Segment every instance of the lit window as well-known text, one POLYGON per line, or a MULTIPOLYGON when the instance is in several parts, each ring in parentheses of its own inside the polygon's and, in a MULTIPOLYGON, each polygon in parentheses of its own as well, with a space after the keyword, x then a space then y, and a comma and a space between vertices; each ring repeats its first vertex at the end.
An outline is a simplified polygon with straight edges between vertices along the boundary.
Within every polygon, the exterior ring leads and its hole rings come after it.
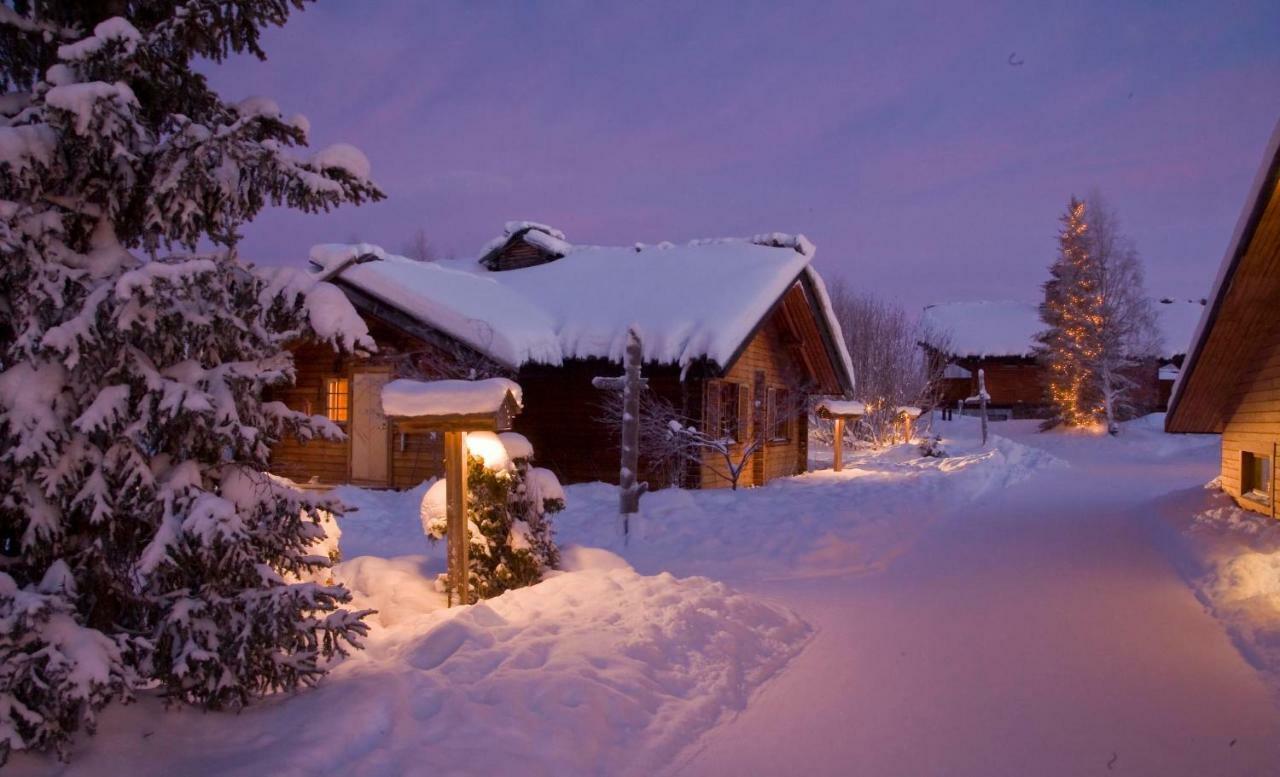
POLYGON ((1251 500, 1263 503, 1269 503, 1271 494, 1271 482, 1272 474, 1270 457, 1245 451, 1242 455, 1242 475, 1241 490, 1242 494, 1251 500))
POLYGON ((349 418, 349 381, 345 378, 330 378, 325 381, 326 400, 325 404, 327 417, 331 420, 337 422, 346 422, 349 418))

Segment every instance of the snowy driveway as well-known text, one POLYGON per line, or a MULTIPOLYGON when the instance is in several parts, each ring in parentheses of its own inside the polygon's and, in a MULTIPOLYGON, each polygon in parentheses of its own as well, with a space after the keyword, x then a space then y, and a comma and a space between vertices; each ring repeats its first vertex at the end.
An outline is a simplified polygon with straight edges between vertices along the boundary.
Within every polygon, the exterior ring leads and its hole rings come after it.
POLYGON ((1262 678, 1247 664, 1158 548, 1148 506, 1159 494, 1204 483, 1214 474, 1216 448, 1171 452, 1108 440, 1026 435, 1019 441, 1047 447, 1073 464, 966 504, 937 523, 882 574, 773 583, 736 582, 738 589, 779 600, 818 629, 814 643, 735 720, 704 737, 700 749, 674 768, 678 774, 1041 775, 1119 774, 1184 775, 1276 774, 1280 769, 1280 715, 1262 678))

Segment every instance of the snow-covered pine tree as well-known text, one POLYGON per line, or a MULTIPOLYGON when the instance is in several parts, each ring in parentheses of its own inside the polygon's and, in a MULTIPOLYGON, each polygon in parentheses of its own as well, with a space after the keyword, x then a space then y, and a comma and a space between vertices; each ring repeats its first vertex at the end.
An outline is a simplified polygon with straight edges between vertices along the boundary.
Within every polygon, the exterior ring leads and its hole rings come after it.
POLYGON ((224 102, 190 66, 193 57, 219 61, 234 51, 259 55, 259 30, 283 23, 302 0, 209 0, 91 3, 33 0, 0 5, 0 256, 0 635, 0 763, 13 749, 63 749, 73 731, 91 729, 99 707, 153 681, 171 698, 215 708, 239 706, 256 694, 308 684, 323 674, 325 661, 366 633, 361 614, 343 610, 346 589, 306 580, 329 561, 316 553, 323 510, 336 507, 266 476, 269 443, 288 433, 304 438, 340 433, 330 425, 261 400, 263 388, 292 380, 292 364, 283 342, 312 335, 347 349, 367 344, 367 333, 335 287, 309 284, 298 273, 258 271, 237 259, 238 227, 269 203, 313 211, 380 197, 360 152, 342 145, 301 160, 290 152, 307 141, 305 118, 285 119, 270 99, 224 102))
POLYGON ((1072 197, 1061 220, 1058 255, 1050 267, 1050 279, 1043 285, 1044 299, 1040 307, 1040 314, 1046 328, 1038 337, 1037 358, 1046 368, 1047 394, 1054 414, 1044 423, 1045 428, 1060 424, 1086 426, 1097 422, 1102 414, 1101 402, 1096 391, 1093 367, 1099 352, 1097 324, 1101 301, 1089 250, 1087 206, 1084 201, 1072 197))
MULTIPOLYGON (((552 471, 532 466, 533 448, 523 436, 511 433, 496 435, 481 432, 468 434, 467 515, 471 530, 470 567, 470 589, 477 599, 491 598, 506 591, 535 584, 541 580, 545 571, 559 567, 559 551, 554 541, 551 516, 565 508, 564 491, 552 471)), ((441 479, 424 496, 421 515, 424 531, 434 543, 447 537, 446 499, 445 482, 441 479)))

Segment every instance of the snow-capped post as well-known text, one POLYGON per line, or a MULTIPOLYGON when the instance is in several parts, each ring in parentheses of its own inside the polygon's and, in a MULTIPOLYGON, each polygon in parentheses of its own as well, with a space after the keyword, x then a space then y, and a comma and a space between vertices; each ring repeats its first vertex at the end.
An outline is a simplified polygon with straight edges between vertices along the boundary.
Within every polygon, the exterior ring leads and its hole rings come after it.
POLYGON ((819 401, 815 408, 817 416, 824 419, 832 420, 834 425, 833 438, 833 469, 836 473, 842 470, 843 462, 843 450, 844 428, 846 420, 855 422, 866 414, 867 408, 864 403, 852 400, 825 399, 819 401))
POLYGON ((641 341, 634 329, 629 329, 625 354, 624 375, 620 377, 595 377, 592 382, 596 389, 621 391, 623 408, 620 433, 619 511, 622 518, 622 528, 625 543, 629 538, 629 515, 638 512, 640 498, 648 489, 648 482, 637 482, 639 452, 640 406, 640 395, 649 383, 641 376, 642 354, 641 341))
POLYGON ((448 580, 449 603, 472 604, 469 569, 470 530, 467 515, 467 450, 464 437, 467 432, 496 432, 509 430, 522 405, 522 391, 518 384, 502 377, 475 381, 454 380, 424 381, 397 379, 384 385, 380 396, 384 413, 400 433, 443 432, 445 456, 448 580))
POLYGON ((982 369, 978 369, 978 392, 975 396, 967 398, 964 402, 977 402, 979 406, 981 425, 982 445, 985 446, 988 440, 988 425, 987 404, 990 398, 985 386, 985 371, 982 369))
POLYGON ((922 414, 921 408, 913 406, 901 406, 897 408, 897 414, 901 422, 904 434, 904 438, 903 442, 910 443, 915 431, 914 427, 916 419, 922 414))

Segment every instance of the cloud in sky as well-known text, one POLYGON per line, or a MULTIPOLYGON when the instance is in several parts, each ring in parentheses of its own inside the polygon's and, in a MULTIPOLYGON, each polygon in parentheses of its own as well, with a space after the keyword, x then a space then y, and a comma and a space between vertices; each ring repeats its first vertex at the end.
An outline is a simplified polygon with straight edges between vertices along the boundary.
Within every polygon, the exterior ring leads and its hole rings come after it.
POLYGON ((1070 194, 1100 188, 1119 211, 1146 260, 1153 293, 1203 294, 1229 235, 1266 139, 1280 113, 1280 5, 1273 2, 1044 4, 677 2, 329 2, 320 2, 264 38, 270 61, 235 60, 208 72, 226 96, 265 93, 311 118, 314 146, 347 140, 367 151, 388 201, 314 217, 270 211, 248 228, 244 251, 263 262, 301 261, 311 243, 355 238, 397 246, 422 227, 437 245, 460 255, 472 254, 510 218, 533 218, 555 224, 581 242, 626 244, 779 230, 805 232, 819 245, 819 267, 914 305, 947 298, 1034 297, 1052 254, 1058 215, 1070 194))

